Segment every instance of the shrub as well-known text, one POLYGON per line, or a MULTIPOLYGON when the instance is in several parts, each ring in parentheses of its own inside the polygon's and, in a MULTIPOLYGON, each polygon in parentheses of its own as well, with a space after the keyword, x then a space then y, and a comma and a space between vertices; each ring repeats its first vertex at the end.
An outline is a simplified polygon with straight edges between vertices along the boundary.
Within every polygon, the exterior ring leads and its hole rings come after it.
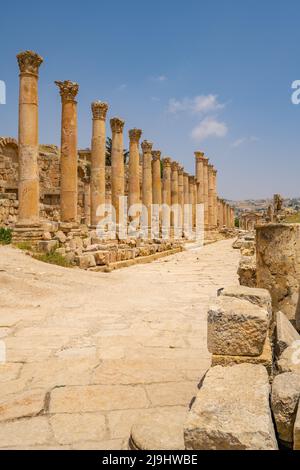
POLYGON ((61 266, 66 267, 73 267, 72 263, 60 254, 55 252, 49 252, 51 253, 39 254, 37 253, 33 255, 33 258, 38 260, 44 262, 61 266))
POLYGON ((26 242, 20 242, 16 244, 16 247, 22 250, 27 251, 31 251, 32 249, 32 247, 30 243, 25 241, 26 242))
POLYGON ((10 244, 12 239, 12 230, 8 228, 1 227, 0 230, 0 244, 10 244))

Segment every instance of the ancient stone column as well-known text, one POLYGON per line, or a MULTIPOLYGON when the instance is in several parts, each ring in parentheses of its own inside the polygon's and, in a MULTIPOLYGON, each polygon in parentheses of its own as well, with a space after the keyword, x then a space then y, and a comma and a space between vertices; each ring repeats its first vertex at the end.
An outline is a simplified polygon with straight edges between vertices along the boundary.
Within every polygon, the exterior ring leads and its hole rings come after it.
POLYGON ((222 201, 219 197, 217 201, 218 207, 218 222, 217 224, 219 228, 222 228, 223 224, 223 214, 222 205, 222 201))
POLYGON ((161 174, 161 152, 157 150, 153 150, 155 151, 152 151, 152 192, 153 204, 155 204, 160 205, 162 201, 162 195, 161 174))
POLYGON ((37 225, 39 222, 39 180, 38 157, 39 150, 38 133, 38 77, 39 67, 43 61, 39 55, 31 51, 25 51, 17 55, 20 72, 19 107, 19 140, 18 144, 19 152, 19 169, 18 196, 19 200, 18 219, 18 225, 37 225))
MULTIPOLYGON (((134 129, 129 130, 129 181, 128 200, 128 204, 129 208, 135 205, 140 203, 140 165, 139 142, 142 134, 142 130, 134 128, 134 129)), ((130 215, 133 216, 133 214, 130 215)))
POLYGON ((189 198, 191 214, 192 226, 193 229, 196 225, 196 181, 194 176, 189 176, 189 198))
POLYGON ((190 203, 189 182, 189 174, 186 172, 183 173, 184 193, 184 210, 183 219, 184 233, 186 236, 189 228, 190 220, 191 213, 190 212, 190 203))
POLYGON ((209 164, 208 167, 208 219, 209 229, 213 229, 214 227, 214 180, 213 169, 213 165, 209 164))
POLYGON ((183 173, 184 175, 184 171, 183 167, 179 166, 178 169, 178 195, 179 213, 179 217, 178 221, 181 232, 182 232, 183 228, 184 214, 184 178, 183 173))
POLYGON ((217 187, 217 171, 214 167, 213 169, 213 185, 214 189, 213 196, 214 220, 214 227, 216 228, 218 224, 218 206, 217 187))
POLYGON ((204 222, 205 230, 208 230, 209 226, 209 201, 208 180, 208 164, 209 160, 207 157, 203 157, 203 181, 204 185, 203 185, 204 205, 204 222))
POLYGON ((105 122, 108 109, 107 103, 96 101, 91 104, 93 119, 91 151, 91 225, 95 227, 105 214, 103 209, 103 215, 97 215, 97 210, 101 205, 104 209, 105 201, 105 167, 106 139, 106 127, 105 122))
MULTIPOLYGON (((273 312, 281 311, 286 314, 291 321, 295 323, 295 314, 299 296, 300 278, 300 224, 273 224, 256 225, 256 271, 257 287, 268 289, 272 299, 273 312)), ((300 329, 300 316, 297 319, 297 328, 300 329)))
POLYGON ((162 200, 163 204, 162 217, 162 227, 165 234, 169 231, 170 224, 171 206, 171 159, 167 157, 162 159, 163 165, 163 179, 162 200))
POLYGON ((171 203, 172 207, 171 218, 171 228, 178 227, 178 203, 179 199, 178 186, 178 163, 176 162, 172 162, 171 167, 171 203))
POLYGON ((79 85, 68 80, 66 81, 54 81, 59 88, 62 104, 61 131, 61 145, 60 168, 60 217, 62 222, 67 222, 77 223, 77 167, 78 163, 77 150, 77 103, 75 99, 78 92, 79 85))
POLYGON ((147 209, 148 221, 144 220, 144 226, 149 228, 151 227, 152 213, 152 154, 152 150, 153 144, 145 139, 141 145, 143 153, 143 159, 142 182, 142 200, 143 206, 147 209))
POLYGON ((226 228, 227 226, 227 205, 225 201, 226 200, 222 200, 223 216, 223 224, 226 228))
POLYGON ((195 174, 197 189, 197 204, 203 204, 204 202, 204 153, 198 151, 194 153, 195 157, 195 174))
POLYGON ((115 209, 117 230, 124 227, 124 210, 123 203, 125 182, 124 181, 124 158, 123 135, 123 130, 125 122, 116 116, 110 120, 112 135, 111 169, 111 197, 112 205, 115 209))
POLYGON ((91 185, 89 180, 85 180, 84 183, 84 223, 89 226, 91 223, 91 185))
POLYGON ((227 227, 230 228, 231 226, 231 207, 228 203, 227 205, 227 227))

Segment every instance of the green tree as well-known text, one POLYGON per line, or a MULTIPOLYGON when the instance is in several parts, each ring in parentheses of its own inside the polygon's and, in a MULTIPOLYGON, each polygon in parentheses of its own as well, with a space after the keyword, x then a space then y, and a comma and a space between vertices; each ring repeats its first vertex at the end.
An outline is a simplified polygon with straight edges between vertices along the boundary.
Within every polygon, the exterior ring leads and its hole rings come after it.
MULTIPOLYGON (((107 137, 106 142, 106 155, 105 153, 106 166, 111 166, 112 145, 112 139, 109 137, 107 137)), ((125 148, 123 152, 124 158, 124 164, 127 164, 129 156, 129 151, 126 149, 125 148)))

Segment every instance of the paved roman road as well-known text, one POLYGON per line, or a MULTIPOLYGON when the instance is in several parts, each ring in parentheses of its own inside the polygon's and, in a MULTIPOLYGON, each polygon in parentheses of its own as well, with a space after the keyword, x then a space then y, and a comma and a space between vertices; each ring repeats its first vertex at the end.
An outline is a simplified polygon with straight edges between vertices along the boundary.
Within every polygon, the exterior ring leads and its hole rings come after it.
POLYGON ((197 389, 197 384, 210 364, 210 356, 206 347, 206 314, 208 305, 218 288, 238 283, 236 272, 240 252, 231 248, 232 240, 225 240, 205 247, 186 251, 146 265, 138 265, 107 274, 87 272, 77 269, 68 269, 39 262, 10 247, 0 247, 0 340, 5 343, 7 355, 5 364, 0 364, 0 448, 120 449, 124 439, 128 438, 131 425, 141 416, 160 412, 183 419, 189 404, 197 389))

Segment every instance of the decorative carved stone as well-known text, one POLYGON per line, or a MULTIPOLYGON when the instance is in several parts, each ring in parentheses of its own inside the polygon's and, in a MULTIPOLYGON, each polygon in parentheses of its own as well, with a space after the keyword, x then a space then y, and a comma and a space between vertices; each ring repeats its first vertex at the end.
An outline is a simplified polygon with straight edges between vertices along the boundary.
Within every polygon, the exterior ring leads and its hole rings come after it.
POLYGON ((139 143, 140 137, 141 139, 142 131, 141 129, 134 128, 130 130, 129 131, 129 136, 130 142, 134 142, 139 143))
POLYGON ((204 154, 203 152, 197 151, 195 153, 194 151, 195 158, 198 160, 203 160, 204 154))
POLYGON ((97 119, 104 120, 106 119, 106 115, 108 110, 108 104, 104 102, 98 101, 96 101, 91 104, 91 108, 93 116, 93 119, 97 119))
POLYGON ((79 86, 76 82, 68 81, 70 80, 67 80, 63 81, 55 81, 55 83, 59 88, 59 90, 62 101, 75 101, 79 88, 79 86))
POLYGON ((32 51, 27 50, 18 54, 17 57, 19 67, 21 74, 26 73, 37 75, 38 75, 39 67, 42 63, 43 62, 43 58, 36 53, 32 51))
POLYGON ((110 121, 111 129, 113 133, 122 133, 124 127, 125 121, 117 117, 110 119, 110 121))
POLYGON ((176 162, 172 162, 171 167, 172 171, 178 171, 178 163, 176 162))
POLYGON ((153 150, 152 153, 152 160, 155 161, 160 160, 161 156, 161 151, 157 150, 153 150))
POLYGON ((167 157, 165 157, 164 159, 163 157, 162 163, 163 161, 163 166, 166 167, 171 167, 171 158, 167 157))
POLYGON ((142 149, 144 153, 150 152, 152 151, 153 143, 149 141, 145 140, 144 140, 141 145, 142 149))

